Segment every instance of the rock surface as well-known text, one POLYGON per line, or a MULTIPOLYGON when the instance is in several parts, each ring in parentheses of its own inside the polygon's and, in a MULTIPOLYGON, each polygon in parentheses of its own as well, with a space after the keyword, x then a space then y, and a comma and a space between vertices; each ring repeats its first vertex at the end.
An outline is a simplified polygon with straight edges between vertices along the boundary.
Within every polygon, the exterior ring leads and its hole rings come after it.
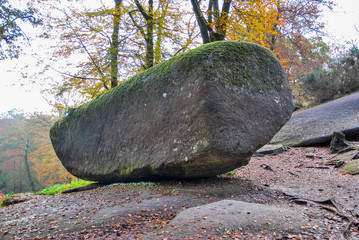
POLYGON ((330 143, 333 132, 343 132, 348 137, 359 137, 359 93, 355 93, 327 103, 305 110, 294 113, 288 122, 274 137, 271 142, 274 144, 283 144, 289 146, 316 146, 330 143))
POLYGON ((277 58, 268 50, 255 44, 233 41, 206 44, 169 60, 135 76, 131 79, 87 104, 73 111, 66 117, 54 124, 50 131, 50 135, 55 151, 67 170, 78 178, 102 182, 137 181, 141 180, 175 178, 196 178, 212 176, 226 172, 247 164, 255 151, 267 143, 289 118, 293 109, 291 90, 285 73, 277 58))
POLYGON ((3 206, 7 206, 12 205, 23 202, 30 200, 37 197, 35 196, 37 195, 30 193, 18 193, 5 198, 4 199, 1 205, 3 206))
MULTIPOLYGON (((177 239, 184 238, 194 232, 201 232, 200 229, 206 229, 207 232, 220 228, 224 231, 232 232, 240 229, 246 232, 257 234, 263 233, 270 234, 274 233, 279 234, 283 232, 295 234, 300 233, 305 229, 307 230, 318 224, 318 221, 313 221, 308 226, 309 218, 303 214, 302 215, 297 212, 273 206, 267 206, 262 204, 250 203, 240 201, 228 200, 221 201, 187 209, 179 213, 165 228, 161 229, 161 232, 169 232, 175 235, 177 239)), ((146 239, 154 239, 153 235, 144 238, 146 239)))
POLYGON ((343 171, 344 172, 350 174, 355 175, 359 174, 359 160, 355 160, 351 161, 344 165, 342 169, 343 171))

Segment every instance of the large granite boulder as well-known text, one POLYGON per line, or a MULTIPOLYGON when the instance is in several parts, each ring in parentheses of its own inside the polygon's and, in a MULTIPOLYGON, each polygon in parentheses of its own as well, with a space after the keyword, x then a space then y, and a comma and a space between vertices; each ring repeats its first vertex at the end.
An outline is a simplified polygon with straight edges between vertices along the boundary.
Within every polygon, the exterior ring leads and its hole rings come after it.
POLYGON ((340 132, 344 133, 346 137, 353 138, 357 138, 359 135, 359 93, 355 93, 318 106, 306 110, 295 112, 287 123, 274 137, 271 142, 274 144, 281 144, 289 146, 316 146, 330 143, 334 131, 335 132, 340 132))
POLYGON ((253 153, 269 141, 290 117, 293 109, 292 94, 286 75, 280 63, 273 53, 259 45, 234 41, 207 44, 182 54, 139 74, 89 103, 75 110, 52 126, 50 134, 55 151, 67 170, 78 178, 103 182, 134 181, 173 178, 194 178, 214 176, 237 168, 248 163, 253 153))

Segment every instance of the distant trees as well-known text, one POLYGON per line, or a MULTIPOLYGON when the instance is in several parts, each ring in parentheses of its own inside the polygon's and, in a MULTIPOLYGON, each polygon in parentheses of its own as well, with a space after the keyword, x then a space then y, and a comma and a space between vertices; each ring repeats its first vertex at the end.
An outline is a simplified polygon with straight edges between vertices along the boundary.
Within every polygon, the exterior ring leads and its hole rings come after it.
POLYGON ((16 41, 20 39, 27 39, 25 32, 21 29, 20 24, 22 22, 26 22, 31 24, 34 26, 41 24, 41 20, 35 16, 37 10, 29 4, 27 9, 23 10, 18 9, 11 6, 8 0, 0 0, 0 60, 7 58, 17 58, 19 55, 21 49, 20 45, 16 41))
POLYGON ((49 129, 54 121, 53 117, 36 114, 30 116, 26 116, 20 112, 13 111, 9 113, 9 118, 0 121, 0 182, 0 189, 5 188, 5 193, 14 192, 36 191, 49 184, 54 184, 58 182, 64 182, 69 179, 74 178, 64 169, 53 150, 48 135, 49 129))
POLYGON ((303 84, 303 88, 315 103, 321 103, 343 96, 343 95, 359 91, 359 51, 358 47, 354 45, 345 53, 341 56, 335 59, 332 59, 328 64, 324 65, 317 65, 317 67, 305 77, 303 84))
POLYGON ((29 155, 36 149, 35 140, 35 133, 30 127, 21 114, 15 113, 10 112, 13 122, 7 126, 6 130, 2 134, 0 141, 0 151, 2 155, 0 159, 1 162, 8 161, 12 161, 12 175, 8 170, 8 181, 12 181, 12 190, 16 192, 16 180, 23 178, 22 170, 24 170, 26 178, 27 184, 22 183, 18 186, 22 191, 25 190, 35 191, 35 182, 34 173, 30 169, 29 155))

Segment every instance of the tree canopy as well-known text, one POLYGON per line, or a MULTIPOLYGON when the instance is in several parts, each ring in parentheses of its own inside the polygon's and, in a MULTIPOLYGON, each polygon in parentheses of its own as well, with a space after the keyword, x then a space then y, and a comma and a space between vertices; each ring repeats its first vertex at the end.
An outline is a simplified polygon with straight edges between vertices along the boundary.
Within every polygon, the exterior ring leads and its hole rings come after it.
POLYGON ((137 73, 199 44, 222 40, 236 40, 254 42, 270 49, 277 55, 286 70, 298 100, 302 94, 298 82, 302 82, 306 74, 313 70, 317 63, 322 64, 328 60, 329 47, 321 39, 323 25, 319 20, 320 15, 324 8, 331 8, 332 3, 328 1, 304 0, 292 0, 288 1, 276 0, 241 1, 240 0, 180 1, 131 0, 125 1, 115 0, 92 10, 76 1, 65 6, 52 4, 50 0, 42 4, 52 10, 52 14, 48 14, 45 18, 53 27, 52 37, 56 39, 60 35, 60 40, 52 53, 55 60, 68 59, 81 54, 83 60, 62 69, 63 79, 51 89, 51 94, 56 95, 58 99, 56 106, 63 109, 67 108, 65 95, 71 92, 82 95, 82 101, 87 101, 108 90, 137 73))
POLYGON ((8 0, 0 0, 0 60, 7 58, 18 58, 21 49, 21 45, 17 42, 19 39, 23 39, 27 40, 28 38, 26 34, 21 27, 21 23, 29 23, 34 26, 41 24, 41 20, 36 16, 36 9, 29 4, 26 9, 22 10, 11 6, 8 0))

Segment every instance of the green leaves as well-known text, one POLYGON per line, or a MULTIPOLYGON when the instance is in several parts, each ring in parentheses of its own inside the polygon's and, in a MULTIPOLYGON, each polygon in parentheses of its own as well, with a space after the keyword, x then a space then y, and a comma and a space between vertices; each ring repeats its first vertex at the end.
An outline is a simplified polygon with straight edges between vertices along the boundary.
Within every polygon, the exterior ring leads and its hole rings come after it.
POLYGON ((20 25, 23 22, 27 22, 35 26, 41 24, 41 20, 35 17, 36 11, 33 7, 29 7, 25 10, 21 10, 13 7, 9 4, 8 0, 0 0, 0 60, 7 58, 18 58, 21 48, 16 42, 20 37, 28 41, 28 39, 25 33, 21 28, 20 25))

